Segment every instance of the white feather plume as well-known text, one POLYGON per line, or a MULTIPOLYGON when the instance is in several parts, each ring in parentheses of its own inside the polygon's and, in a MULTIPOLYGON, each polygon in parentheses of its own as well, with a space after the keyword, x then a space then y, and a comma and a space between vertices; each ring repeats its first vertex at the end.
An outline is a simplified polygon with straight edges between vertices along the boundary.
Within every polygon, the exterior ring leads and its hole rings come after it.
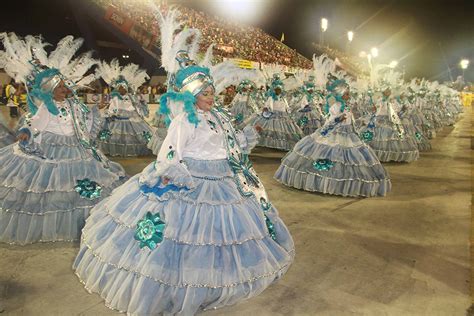
POLYGON ((96 75, 104 80, 107 84, 111 84, 121 76, 123 76, 133 90, 135 90, 143 84, 149 77, 145 70, 139 68, 139 66, 135 64, 129 64, 123 67, 122 67, 117 59, 113 59, 110 63, 103 61, 98 64, 98 68, 96 70, 96 75))
POLYGON ((336 68, 335 62, 331 59, 325 54, 319 56, 313 55, 313 69, 315 77, 315 85, 320 88, 325 88, 329 72, 330 73, 334 73, 336 68))
POLYGON ((44 48, 50 44, 45 43, 41 37, 29 35, 22 39, 18 37, 15 33, 1 33, 0 38, 5 50, 0 52, 0 63, 7 73, 17 81, 26 83, 27 77, 31 75, 34 69, 32 62, 34 60, 45 66, 58 69, 63 76, 76 83, 80 82, 83 84, 88 81, 83 79, 84 74, 97 62, 92 57, 92 52, 86 53, 73 60, 72 59, 84 41, 81 38, 75 39, 71 36, 67 36, 60 40, 55 50, 48 55, 44 48))

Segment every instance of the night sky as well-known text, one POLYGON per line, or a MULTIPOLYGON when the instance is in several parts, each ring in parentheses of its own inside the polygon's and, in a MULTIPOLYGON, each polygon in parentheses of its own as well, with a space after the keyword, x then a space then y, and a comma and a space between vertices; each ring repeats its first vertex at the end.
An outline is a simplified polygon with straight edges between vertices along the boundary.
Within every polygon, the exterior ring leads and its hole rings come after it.
MULTIPOLYGON (((325 42, 332 47, 345 51, 347 47, 347 31, 351 30, 355 32, 354 40, 349 48, 352 53, 356 55, 363 50, 367 51, 373 46, 378 47, 380 52, 377 62, 387 63, 394 59, 400 61, 400 67, 406 71, 407 77, 421 76, 434 80, 448 80, 448 64, 454 79, 461 74, 459 62, 462 58, 467 58, 472 62, 465 74, 466 80, 474 82, 474 1, 444 0, 421 1, 413 0, 391 1, 357 0, 254 0, 265 1, 265 9, 260 18, 251 23, 278 38, 285 33, 285 43, 310 58, 313 53, 312 42, 319 42, 320 34, 320 19, 325 16, 329 21, 329 27, 324 36, 325 42)), ((4 3, 0 12, 0 31, 15 31, 21 35, 41 33, 48 41, 53 43, 67 34, 81 36, 77 23, 71 10, 70 1, 88 1, 86 0, 26 0, 21 2, 8 1, 4 3)), ((210 4, 226 0, 202 0, 200 1, 178 1, 191 7, 214 14, 210 4)), ((111 34, 101 29, 100 25, 94 25, 99 39, 111 41, 117 40, 111 34)), ((109 51, 106 56, 96 56, 109 59, 115 54, 120 57, 123 52, 109 51)))

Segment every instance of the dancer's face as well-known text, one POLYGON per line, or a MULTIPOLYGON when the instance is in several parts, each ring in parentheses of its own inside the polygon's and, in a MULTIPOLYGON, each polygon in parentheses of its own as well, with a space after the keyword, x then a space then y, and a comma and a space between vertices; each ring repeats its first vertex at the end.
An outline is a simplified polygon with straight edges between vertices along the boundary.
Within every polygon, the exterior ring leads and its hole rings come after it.
POLYGON ((127 94, 127 90, 123 87, 125 86, 120 85, 118 89, 118 92, 121 94, 119 95, 125 96, 123 95, 127 94))
POLYGON ((209 111, 212 109, 214 102, 214 96, 215 92, 213 87, 209 86, 199 94, 196 97, 196 104, 197 108, 203 111, 209 111))
POLYGON ((57 101, 64 101, 68 94, 69 94, 70 90, 65 86, 64 81, 61 80, 59 84, 57 85, 53 91, 53 99, 57 101))
POLYGON ((342 99, 346 101, 349 100, 350 96, 350 93, 347 89, 343 95, 342 94, 342 99))

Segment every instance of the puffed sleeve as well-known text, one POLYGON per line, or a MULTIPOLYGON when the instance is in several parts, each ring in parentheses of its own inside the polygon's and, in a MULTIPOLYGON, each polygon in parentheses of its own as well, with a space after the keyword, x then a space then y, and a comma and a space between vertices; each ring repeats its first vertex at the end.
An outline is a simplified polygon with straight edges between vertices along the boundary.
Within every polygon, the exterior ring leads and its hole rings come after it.
POLYGON ((255 128, 251 125, 246 125, 248 126, 244 127, 242 131, 237 131, 236 134, 237 140, 240 146, 240 147, 245 154, 250 154, 251 150, 258 144, 259 135, 255 128))
POLYGON ((149 186, 153 186, 160 182, 162 178, 169 178, 168 185, 172 185, 178 187, 185 187, 188 189, 194 188, 194 183, 192 177, 182 159, 182 154, 184 149, 188 144, 195 130, 195 126, 187 121, 186 112, 174 118, 169 127, 167 135, 164 140, 155 162, 147 167, 142 173, 140 180, 140 184, 145 184, 149 186))
POLYGON ((30 135, 30 139, 38 135, 45 130, 48 124, 51 115, 46 107, 42 103, 38 109, 36 113, 30 117, 26 118, 24 125, 17 131, 20 133, 25 133, 30 135))

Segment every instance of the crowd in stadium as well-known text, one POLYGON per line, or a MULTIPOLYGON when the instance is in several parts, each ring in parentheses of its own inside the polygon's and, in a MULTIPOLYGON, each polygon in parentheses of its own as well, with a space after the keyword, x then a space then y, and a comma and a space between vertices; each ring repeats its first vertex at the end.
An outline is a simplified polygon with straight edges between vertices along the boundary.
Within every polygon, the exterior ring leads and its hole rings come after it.
MULTIPOLYGON (((201 47, 203 51, 214 42, 215 46, 215 54, 219 57, 236 58, 271 64, 276 63, 294 67, 307 68, 311 67, 311 62, 295 50, 290 48, 275 38, 270 36, 258 28, 231 23, 225 21, 221 18, 208 15, 203 12, 187 8, 182 6, 178 6, 181 13, 182 20, 185 27, 196 28, 202 32, 203 36, 201 47)), ((159 29, 154 12, 150 11, 145 5, 140 5, 140 1, 112 0, 95 0, 97 4, 105 8, 112 6, 123 13, 146 29, 155 34, 159 34, 159 29)), ((166 11, 170 7, 162 3, 157 3, 162 12, 166 11)))

